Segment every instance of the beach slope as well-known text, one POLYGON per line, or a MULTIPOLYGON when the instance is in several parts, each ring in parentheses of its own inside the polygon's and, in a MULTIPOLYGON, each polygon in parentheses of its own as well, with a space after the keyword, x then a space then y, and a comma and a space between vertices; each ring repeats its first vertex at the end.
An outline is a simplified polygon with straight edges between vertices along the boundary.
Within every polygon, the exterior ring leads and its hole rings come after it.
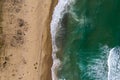
POLYGON ((1 0, 0 3, 0 80, 51 80, 51 73, 52 59, 52 55, 51 57, 52 52, 50 30, 50 25, 53 9, 57 2, 56 0, 1 0))

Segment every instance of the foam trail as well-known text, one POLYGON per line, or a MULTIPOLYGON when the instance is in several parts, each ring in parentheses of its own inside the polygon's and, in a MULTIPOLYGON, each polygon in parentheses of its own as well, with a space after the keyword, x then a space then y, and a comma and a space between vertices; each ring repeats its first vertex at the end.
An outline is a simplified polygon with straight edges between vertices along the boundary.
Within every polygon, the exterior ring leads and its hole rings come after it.
POLYGON ((108 80, 120 80, 120 47, 116 47, 112 49, 111 48, 108 58, 108 80))
POLYGON ((81 67, 81 65, 79 65, 81 70, 82 72, 82 70, 85 71, 82 75, 82 79, 84 80, 88 80, 88 76, 89 78, 89 80, 107 80, 107 78, 108 74, 107 76, 108 71, 106 70, 107 68, 107 64, 106 66, 107 63, 109 51, 110 50, 108 46, 106 45, 102 46, 99 48, 100 54, 99 52, 99 57, 98 55, 93 57, 88 57, 88 61, 86 61, 90 64, 87 64, 87 68, 83 69, 85 68, 81 67), (92 59, 89 59, 90 58, 92 59))
POLYGON ((73 0, 59 0, 57 5, 54 10, 52 17, 51 25, 51 29, 52 43, 52 52, 53 64, 51 69, 52 73, 52 80, 58 80, 57 75, 57 71, 61 63, 59 59, 57 58, 56 54, 59 50, 56 44, 56 36, 60 34, 57 34, 58 30, 62 27, 61 24, 61 20, 63 16, 67 11, 66 10, 68 6, 68 4, 69 6, 72 1, 73 0))

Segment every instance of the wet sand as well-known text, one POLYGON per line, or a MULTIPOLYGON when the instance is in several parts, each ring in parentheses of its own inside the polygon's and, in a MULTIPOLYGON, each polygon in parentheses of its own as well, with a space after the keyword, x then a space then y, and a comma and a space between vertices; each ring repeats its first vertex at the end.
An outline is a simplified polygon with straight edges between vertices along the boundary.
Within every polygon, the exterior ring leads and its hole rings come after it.
MULTIPOLYGON (((1 18, 2 20, 0 23, 1 33, 0 34, 0 80, 51 80, 51 75, 52 57, 51 55, 52 51, 51 42, 50 29, 50 25, 51 17, 53 9, 57 2, 56 0, 3 0, 2 5, 2 10, 0 13, 2 13, 2 16, 0 16, 0 20, 1 18)), ((0 4, 1 6, 1 1, 0 4)))

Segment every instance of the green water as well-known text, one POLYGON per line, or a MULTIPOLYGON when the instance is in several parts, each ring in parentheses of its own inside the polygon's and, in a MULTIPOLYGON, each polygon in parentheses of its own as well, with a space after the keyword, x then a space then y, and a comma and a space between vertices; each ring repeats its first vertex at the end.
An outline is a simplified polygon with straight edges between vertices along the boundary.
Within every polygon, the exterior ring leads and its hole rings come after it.
POLYGON ((108 73, 107 64, 107 58, 109 51, 109 49, 115 46, 119 46, 120 44, 120 0, 76 0, 76 3, 73 5, 71 5, 72 9, 68 10, 71 12, 65 14, 65 15, 62 21, 62 25, 65 29, 65 35, 63 39, 62 52, 61 50, 62 58, 60 58, 62 62, 62 63, 61 67, 58 72, 58 77, 63 80, 107 80, 107 71, 108 73), (75 15, 71 14, 74 13, 75 15), (75 16, 76 14, 76 18, 75 16))

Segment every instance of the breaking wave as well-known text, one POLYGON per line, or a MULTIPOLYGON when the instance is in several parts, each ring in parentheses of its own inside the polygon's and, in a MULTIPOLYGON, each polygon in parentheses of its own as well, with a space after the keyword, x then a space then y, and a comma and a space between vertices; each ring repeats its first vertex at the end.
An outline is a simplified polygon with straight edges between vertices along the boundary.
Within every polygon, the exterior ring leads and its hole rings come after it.
POLYGON ((59 52, 59 49, 57 45, 56 38, 58 36, 62 36, 57 32, 61 29, 62 29, 61 23, 61 19, 62 19, 64 15, 67 11, 68 6, 74 1, 72 0, 59 0, 58 3, 55 8, 52 16, 51 26, 51 30, 52 42, 52 52, 53 64, 51 69, 52 71, 52 80, 58 80, 57 75, 57 71, 61 63, 61 62, 57 57, 57 55, 56 57, 58 50, 59 52))
POLYGON ((120 47, 116 47, 112 49, 111 48, 109 56, 108 57, 108 80, 120 80, 120 47))

